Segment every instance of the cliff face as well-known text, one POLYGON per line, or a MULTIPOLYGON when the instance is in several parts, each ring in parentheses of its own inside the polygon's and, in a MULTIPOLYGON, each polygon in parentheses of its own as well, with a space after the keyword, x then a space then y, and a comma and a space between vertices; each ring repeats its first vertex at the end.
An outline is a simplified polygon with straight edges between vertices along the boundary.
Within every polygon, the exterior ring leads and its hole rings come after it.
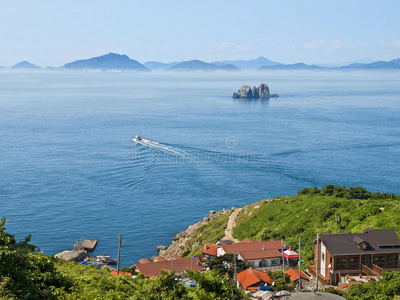
POLYGON ((257 89, 254 85, 252 89, 249 85, 244 85, 239 89, 237 93, 233 93, 233 98, 263 98, 278 97, 278 95, 274 94, 271 95, 269 89, 268 85, 264 83, 262 83, 257 89))
MULTIPOLYGON (((170 247, 160 245, 157 248, 160 257, 169 259, 174 255, 183 255, 197 250, 203 246, 206 242, 215 243, 219 240, 224 237, 225 231, 229 217, 232 212, 231 210, 223 210, 219 212, 210 211, 209 216, 193 225, 190 225, 186 230, 179 233, 174 237, 170 247)), ((156 259, 154 256, 152 259, 156 259)))

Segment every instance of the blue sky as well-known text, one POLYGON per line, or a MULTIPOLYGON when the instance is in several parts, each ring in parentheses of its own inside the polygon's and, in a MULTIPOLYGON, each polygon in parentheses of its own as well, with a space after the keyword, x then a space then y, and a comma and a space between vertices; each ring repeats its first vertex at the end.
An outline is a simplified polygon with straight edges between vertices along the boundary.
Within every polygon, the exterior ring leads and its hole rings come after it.
POLYGON ((176 0, 162 1, 148 0, 144 1, 38 0, 0 0, 0 65, 10 66, 24 59, 41 66, 59 66, 74 60, 102 55, 110 52, 123 53, 143 63, 150 60, 166 62, 199 59, 206 61, 255 58, 262 55, 272 60, 285 63, 303 62, 307 63, 344 62, 367 58, 389 60, 400 57, 400 0, 375 1, 365 0, 320 0, 264 1, 218 0, 187 1, 176 0))

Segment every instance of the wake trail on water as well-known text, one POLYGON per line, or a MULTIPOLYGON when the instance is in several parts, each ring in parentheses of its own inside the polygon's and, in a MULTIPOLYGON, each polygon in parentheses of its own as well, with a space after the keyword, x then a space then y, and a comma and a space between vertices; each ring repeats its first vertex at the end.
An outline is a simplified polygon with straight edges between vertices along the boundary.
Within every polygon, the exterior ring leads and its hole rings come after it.
POLYGON ((139 139, 135 137, 135 138, 131 140, 146 147, 158 149, 165 152, 175 154, 184 156, 187 152, 173 147, 153 141, 147 139, 141 138, 139 139))

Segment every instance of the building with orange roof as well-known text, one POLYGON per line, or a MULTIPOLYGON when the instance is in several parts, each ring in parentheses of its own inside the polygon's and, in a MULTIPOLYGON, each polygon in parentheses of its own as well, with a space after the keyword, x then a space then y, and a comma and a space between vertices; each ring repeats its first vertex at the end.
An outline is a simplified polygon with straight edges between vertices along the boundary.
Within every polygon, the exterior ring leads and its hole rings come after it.
POLYGON ((151 261, 145 258, 140 259, 139 261, 141 264, 150 263, 151 261))
POLYGON ((176 274, 180 274, 187 270, 202 271, 206 271, 201 265, 201 260, 197 257, 193 257, 191 258, 172 259, 174 261, 164 261, 145 263, 143 264, 141 263, 133 265, 136 271, 142 273, 146 277, 153 277, 160 274, 161 270, 174 270, 176 274))
POLYGON ((238 253, 238 258, 248 262, 254 268, 263 268, 268 269, 272 271, 279 269, 283 262, 282 255, 282 247, 283 245, 283 250, 287 249, 287 246, 279 240, 261 241, 255 242, 249 239, 245 239, 240 242, 235 244, 223 245, 217 248, 217 256, 221 256, 227 254, 234 253, 238 253))
MULTIPOLYGON (((286 276, 287 274, 290 278, 290 279, 292 282, 297 284, 299 280, 299 271, 300 270, 291 268, 285 271, 286 276)), ((308 281, 309 283, 310 278, 302 271, 301 272, 301 284, 304 286, 308 281)))
MULTIPOLYGON (((125 272, 119 271, 118 275, 121 276, 125 276, 123 275, 128 276, 130 276, 131 278, 132 274, 128 272, 125 272)), ((109 273, 111 273, 111 275, 117 275, 117 271, 115 270, 113 270, 109 273)))
POLYGON ((239 242, 242 243, 253 243, 254 241, 250 239, 246 238, 241 241, 239 242))
POLYGON ((217 257, 217 250, 219 246, 210 243, 206 243, 199 251, 201 254, 202 252, 203 257, 207 259, 211 259, 215 257, 217 257))
POLYGON ((163 257, 159 256, 158 258, 157 256, 154 260, 155 262, 166 261, 168 260, 163 257))
POLYGON ((243 289, 248 290, 257 289, 259 285, 260 286, 264 286, 266 283, 271 284, 272 284, 272 279, 264 272, 251 268, 249 268, 237 274, 236 276, 238 288, 242 287, 243 289))

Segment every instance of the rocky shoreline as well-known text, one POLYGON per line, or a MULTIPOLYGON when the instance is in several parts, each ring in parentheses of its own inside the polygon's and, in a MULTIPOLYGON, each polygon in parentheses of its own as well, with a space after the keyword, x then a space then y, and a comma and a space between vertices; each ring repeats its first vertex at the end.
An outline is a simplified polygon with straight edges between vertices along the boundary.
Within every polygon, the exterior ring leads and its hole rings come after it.
MULTIPOLYGON (((179 233, 175 235, 170 246, 169 247, 162 245, 157 246, 157 250, 159 254, 158 257, 162 257, 166 259, 169 259, 175 255, 182 256, 185 252, 189 252, 199 246, 199 241, 189 246, 188 242, 195 232, 215 218, 220 215, 226 214, 231 211, 223 209, 222 211, 216 212, 213 210, 210 211, 208 217, 204 217, 201 221, 189 226, 186 230, 179 233)), ((154 256, 150 259, 153 261, 157 261, 157 257, 154 256)))

